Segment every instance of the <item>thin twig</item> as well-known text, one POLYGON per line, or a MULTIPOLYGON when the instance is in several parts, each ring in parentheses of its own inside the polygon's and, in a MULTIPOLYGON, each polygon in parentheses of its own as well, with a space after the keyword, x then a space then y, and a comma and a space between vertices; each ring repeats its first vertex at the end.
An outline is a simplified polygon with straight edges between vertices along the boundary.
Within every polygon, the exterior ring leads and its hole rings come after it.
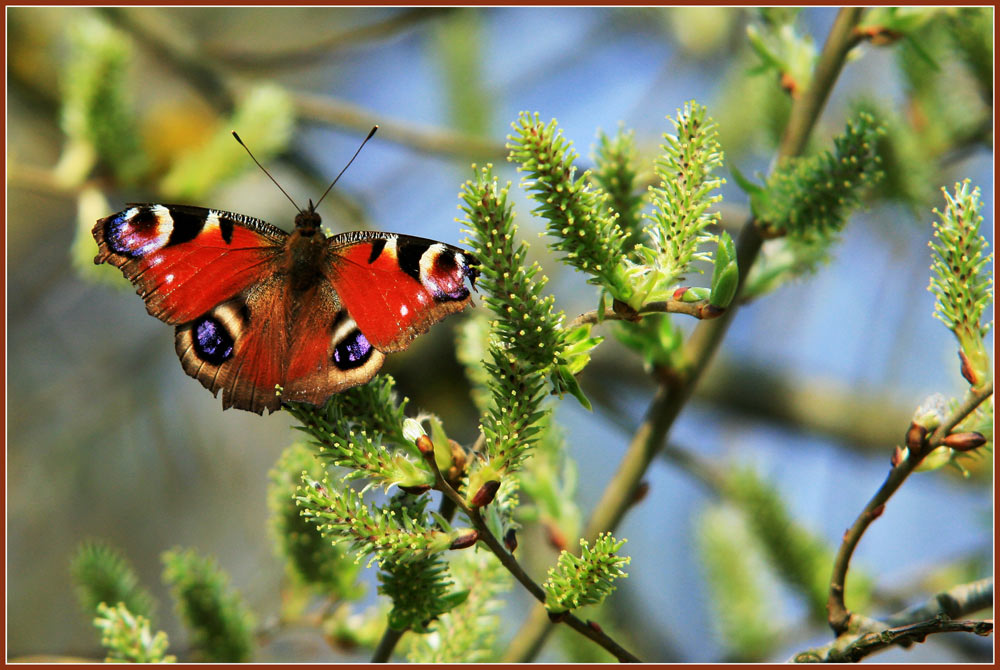
MULTIPOLYGON (((540 603, 544 604, 546 597, 545 592, 524 570, 513 556, 494 535, 483 518, 478 507, 472 507, 464 499, 448 482, 438 467, 432 451, 425 455, 425 460, 429 465, 435 477, 435 487, 456 504, 467 516, 478 533, 478 539, 486 545, 502 564, 540 603)), ((565 613, 559 620, 596 643, 613 655, 621 662, 641 662, 640 659, 613 640, 598 627, 592 626, 570 613, 565 613)))
POLYGON ((911 450, 906 458, 896 465, 890 472, 884 483, 866 505, 844 536, 834 562, 827 605, 828 620, 832 629, 839 635, 848 629, 852 615, 846 606, 844 598, 847 573, 852 555, 862 536, 873 521, 881 515, 887 502, 928 453, 941 445, 953 428, 970 414, 984 401, 992 395, 993 386, 992 381, 982 388, 971 390, 966 399, 934 432, 926 442, 926 447, 916 452, 911 450))
POLYGON ((671 299, 664 301, 649 302, 633 312, 627 313, 618 312, 613 308, 605 308, 604 313, 594 310, 581 314, 566 325, 564 329, 569 330, 587 324, 594 324, 608 320, 623 320, 634 321, 644 314, 661 313, 670 313, 685 314, 700 319, 713 319, 724 313, 724 309, 712 306, 707 299, 694 302, 687 302, 671 299))

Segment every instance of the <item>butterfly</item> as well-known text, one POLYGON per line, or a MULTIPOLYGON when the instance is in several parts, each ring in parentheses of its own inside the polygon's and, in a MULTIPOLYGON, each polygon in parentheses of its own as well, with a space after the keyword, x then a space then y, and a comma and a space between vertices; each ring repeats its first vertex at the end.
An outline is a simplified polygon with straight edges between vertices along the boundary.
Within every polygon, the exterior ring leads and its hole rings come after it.
POLYGON ((478 273, 478 260, 469 253, 452 245, 400 234, 360 230, 327 236, 320 229, 320 217, 311 201, 296 217, 292 234, 261 220, 235 213, 185 205, 139 204, 97 221, 92 232, 100 250, 94 262, 116 265, 136 287, 150 314, 175 327, 175 348, 184 370, 216 395, 221 389, 223 408, 233 407, 258 413, 278 411, 282 402, 293 401, 320 405, 337 392, 368 382, 382 366, 386 354, 405 349, 413 339, 441 319, 468 306, 478 273))

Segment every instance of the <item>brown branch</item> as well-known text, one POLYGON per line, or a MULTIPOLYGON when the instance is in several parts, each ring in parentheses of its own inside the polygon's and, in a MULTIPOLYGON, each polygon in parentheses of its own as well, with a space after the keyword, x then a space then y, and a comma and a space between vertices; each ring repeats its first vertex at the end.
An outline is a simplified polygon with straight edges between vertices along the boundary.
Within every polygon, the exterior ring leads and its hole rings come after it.
POLYGON ((637 321, 642 315, 657 313, 670 313, 685 314, 698 319, 713 319, 724 313, 724 308, 715 307, 706 300, 691 302, 670 299, 670 300, 647 303, 637 310, 625 310, 613 308, 606 308, 602 314, 599 310, 594 310, 581 314, 566 325, 564 329, 569 330, 587 324, 594 324, 608 320, 616 320, 637 321))
POLYGON ((824 650, 812 650, 798 654, 794 658, 794 662, 806 662, 855 663, 874 653, 895 645, 907 647, 914 643, 924 642, 928 635, 951 632, 965 632, 988 637, 993 631, 993 622, 980 620, 958 621, 951 620, 945 615, 940 615, 929 620, 865 633, 842 648, 836 645, 824 650))
POLYGON ((848 630, 853 614, 847 609, 844 598, 847 573, 852 555, 862 536, 873 521, 881 515, 887 502, 928 453, 940 446, 951 431, 983 402, 992 395, 993 386, 991 382, 983 388, 970 390, 965 402, 948 417, 925 442, 925 446, 918 451, 910 450, 906 458, 893 467, 885 481, 861 512, 852 525, 845 533, 834 563, 827 606, 828 618, 831 627, 838 636, 848 630))

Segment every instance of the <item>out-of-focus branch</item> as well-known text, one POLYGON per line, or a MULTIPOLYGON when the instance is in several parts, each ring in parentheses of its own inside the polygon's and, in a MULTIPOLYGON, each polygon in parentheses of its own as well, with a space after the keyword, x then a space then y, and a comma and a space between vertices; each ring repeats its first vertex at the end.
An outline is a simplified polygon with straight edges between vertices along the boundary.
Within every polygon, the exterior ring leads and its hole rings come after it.
POLYGON ((907 457, 893 467, 884 483, 869 501, 845 534, 834 563, 827 606, 829 623, 834 632, 840 635, 849 629, 854 616, 846 606, 844 598, 847 573, 852 555, 861 538, 873 521, 881 515, 887 502, 922 461, 924 456, 942 444, 952 429, 968 416, 993 393, 992 381, 982 388, 970 390, 966 399, 929 437, 919 451, 909 450, 907 457))
POLYGON ((379 124, 379 138, 389 141, 426 153, 479 161, 506 160, 507 150, 504 143, 449 130, 387 118, 376 112, 351 103, 326 96, 301 92, 293 93, 293 100, 300 120, 310 122, 327 124, 364 132, 370 129, 373 122, 379 124))
POLYGON ((337 53, 357 48, 398 34, 422 23, 455 10, 447 7, 418 7, 396 12, 387 18, 342 31, 308 44, 299 44, 278 50, 262 51, 256 43, 252 48, 241 48, 230 43, 209 44, 204 47, 205 53, 220 62, 235 68, 255 70, 311 66, 337 53))
POLYGON ((946 632, 969 632, 984 636, 993 632, 993 621, 958 621, 957 618, 991 607, 993 603, 993 578, 987 578, 957 586, 937 594, 925 602, 892 615, 883 621, 867 620, 860 621, 859 630, 846 633, 827 645, 797 654, 793 660, 797 662, 856 662, 869 655, 892 645, 908 646, 916 642, 922 642, 927 635, 946 632))

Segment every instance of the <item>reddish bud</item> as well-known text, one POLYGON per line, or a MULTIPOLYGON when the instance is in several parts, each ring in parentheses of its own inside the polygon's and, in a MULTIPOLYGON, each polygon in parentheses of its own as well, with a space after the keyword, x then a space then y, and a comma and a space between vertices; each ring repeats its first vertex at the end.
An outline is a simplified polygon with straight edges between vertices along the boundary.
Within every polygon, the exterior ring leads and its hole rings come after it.
POLYGON ((414 495, 418 495, 427 491, 430 490, 431 486, 426 484, 420 484, 422 485, 406 486, 400 485, 399 488, 406 493, 414 495))
POLYGON ((509 552, 513 553, 518 545, 515 528, 511 528, 507 530, 504 536, 504 543, 509 552))
POLYGON ((914 422, 910 427, 906 434, 906 443, 908 448, 913 452, 919 452, 921 451, 928 432, 926 428, 914 422))
POLYGON ((854 29, 856 34, 869 40, 875 46, 883 46, 891 44, 899 40, 904 35, 900 32, 883 26, 867 26, 854 29))
POLYGON ((961 374, 973 387, 978 383, 978 376, 972 367, 971 362, 962 350, 959 350, 959 354, 961 365, 961 374))
POLYGON ((681 301, 685 293, 690 287, 680 287, 673 292, 672 297, 674 300, 681 301))
POLYGON ((587 625, 593 630, 598 633, 603 633, 603 630, 600 625, 596 622, 592 620, 588 620, 587 625))
POLYGON ((470 529, 468 532, 455 539, 451 544, 449 548, 454 550, 467 548, 473 546, 478 540, 479 535, 478 531, 474 529, 470 529))
POLYGON ((897 445, 894 449, 893 454, 891 458, 891 465, 895 467, 899 466, 905 459, 908 452, 902 448, 897 445))
POLYGON ((883 503, 873 508, 870 514, 872 520, 879 518, 883 513, 885 509, 885 504, 883 503))
POLYGON ((782 72, 780 79, 780 85, 782 89, 789 93, 792 98, 797 98, 799 94, 799 87, 794 77, 788 72, 782 72))
POLYGON ((483 484, 476 493, 470 502, 473 507, 483 507, 489 504, 494 498, 500 486, 500 481, 496 480, 491 480, 483 484))
POLYGON ((434 448, 431 439, 426 435, 421 435, 416 441, 416 445, 422 454, 426 455, 433 454, 434 448))
POLYGON ((559 612, 547 611, 548 617, 553 623, 557 623, 563 621, 566 617, 569 612, 564 610, 559 612))
POLYGON ((943 441, 944 445, 958 451, 968 451, 980 447, 986 443, 986 438, 981 434, 977 432, 965 432, 961 433, 953 433, 945 437, 943 441))
POLYGON ((566 547, 566 541, 565 537, 559 528, 553 523, 550 522, 545 524, 549 543, 558 551, 563 551, 566 547))

